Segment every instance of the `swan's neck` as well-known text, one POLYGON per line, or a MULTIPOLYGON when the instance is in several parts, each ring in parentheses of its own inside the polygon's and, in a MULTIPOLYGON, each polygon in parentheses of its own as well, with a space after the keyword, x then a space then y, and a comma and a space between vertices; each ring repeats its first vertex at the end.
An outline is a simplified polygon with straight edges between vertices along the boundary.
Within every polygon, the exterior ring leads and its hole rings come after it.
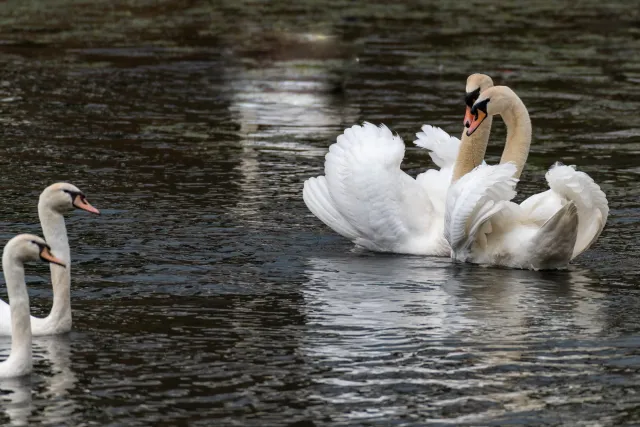
POLYGON ((507 137, 505 146, 500 163, 512 162, 518 167, 514 178, 519 178, 526 163, 530 147, 532 135, 532 130, 530 118, 527 110, 524 104, 520 99, 515 97, 510 105, 501 115, 507 127, 507 137))
POLYGON ((21 262, 5 251, 2 263, 8 294, 10 306, 12 329, 11 352, 9 358, 3 364, 3 372, 18 373, 25 371, 30 371, 32 363, 32 351, 31 347, 32 335, 30 317, 29 297, 26 286, 24 269, 21 262))
POLYGON ((41 203, 38 208, 41 225, 46 242, 50 245, 52 254, 65 262, 66 268, 60 266, 52 263, 50 265, 51 276, 53 291, 53 305, 50 313, 47 317, 47 321, 65 328, 70 327, 71 319, 70 276, 70 269, 71 265, 69 245, 64 218, 60 213, 54 211, 41 203))
POLYGON ((467 136, 465 128, 461 138, 460 147, 453 170, 452 182, 456 181, 482 163, 484 159, 490 134, 492 123, 492 117, 487 117, 481 125, 471 136, 467 136))

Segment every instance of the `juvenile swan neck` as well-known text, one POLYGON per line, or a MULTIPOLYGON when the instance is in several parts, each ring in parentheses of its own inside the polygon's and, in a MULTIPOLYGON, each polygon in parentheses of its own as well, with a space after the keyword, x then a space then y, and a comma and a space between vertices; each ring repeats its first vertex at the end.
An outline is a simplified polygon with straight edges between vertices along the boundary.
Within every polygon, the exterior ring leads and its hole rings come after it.
POLYGON ((51 263, 50 268, 53 291, 53 303, 51 311, 45 320, 47 324, 54 328, 56 332, 64 332, 71 329, 70 271, 70 251, 64 218, 62 214, 51 209, 41 200, 38 206, 38 211, 42 229, 46 242, 50 245, 52 254, 64 261, 67 267, 65 268, 55 264, 51 263))
POLYGON ((3 272, 5 277, 10 305, 12 329, 11 352, 9 357, 6 362, 3 362, 3 369, 9 371, 21 371, 30 372, 32 363, 31 345, 32 335, 30 318, 29 297, 26 287, 24 270, 22 262, 16 259, 14 255, 5 249, 2 259, 3 272))
POLYGON ((514 177, 519 178, 526 163, 531 144, 532 132, 531 121, 527 110, 524 104, 516 94, 511 93, 509 106, 501 114, 507 128, 507 137, 504 151, 500 163, 512 162, 518 167, 514 177))
POLYGON ((482 163, 484 159, 492 125, 492 117, 487 117, 481 125, 471 136, 467 136, 466 127, 463 131, 459 150, 454 167, 452 182, 456 181, 482 163))

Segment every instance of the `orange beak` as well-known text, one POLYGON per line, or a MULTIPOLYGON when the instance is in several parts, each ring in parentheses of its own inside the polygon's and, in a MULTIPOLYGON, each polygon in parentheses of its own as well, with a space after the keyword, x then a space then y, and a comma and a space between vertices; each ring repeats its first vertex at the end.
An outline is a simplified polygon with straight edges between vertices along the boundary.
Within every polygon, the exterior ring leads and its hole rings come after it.
POLYGON ((53 256, 50 251, 50 248, 46 246, 43 246, 40 253, 40 258, 44 261, 45 261, 62 266, 62 267, 66 268, 64 261, 60 260, 60 259, 53 256))
POLYGON ((94 207, 87 201, 85 197, 81 195, 77 195, 73 201, 73 205, 77 208, 84 210, 88 212, 100 215, 100 211, 94 207))
POLYGON ((466 131, 467 136, 471 136, 475 131, 487 117, 487 114, 480 110, 477 110, 477 117, 472 117, 472 121, 468 127, 467 133, 466 131))
POLYGON ((471 113, 471 109, 468 105, 466 108, 463 124, 463 125, 468 128, 471 124, 473 120, 474 116, 471 113))

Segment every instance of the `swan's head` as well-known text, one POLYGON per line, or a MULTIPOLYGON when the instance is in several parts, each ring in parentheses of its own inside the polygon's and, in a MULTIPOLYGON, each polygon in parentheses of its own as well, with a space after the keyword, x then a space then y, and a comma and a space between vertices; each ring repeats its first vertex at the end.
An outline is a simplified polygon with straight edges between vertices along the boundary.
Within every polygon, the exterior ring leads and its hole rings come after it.
POLYGON ((84 210, 96 214, 100 214, 99 210, 94 207, 88 202, 84 193, 75 186, 69 183, 56 183, 46 188, 40 195, 40 205, 43 205, 61 214, 71 210, 75 208, 84 210))
POLYGON ((471 114, 471 109, 482 92, 493 86, 493 81, 488 75, 475 73, 469 76, 467 80, 465 98, 466 110, 464 120, 463 122, 465 127, 469 127, 472 121, 473 117, 471 114))
POLYGON ((65 268, 65 262, 52 255, 50 246, 40 237, 30 234, 21 234, 14 237, 5 245, 3 257, 9 256, 23 263, 30 261, 40 260, 59 265, 65 268))
POLYGON ((471 123, 464 125, 468 128, 466 136, 471 136, 487 117, 503 113, 510 108, 514 100, 519 98, 512 90, 506 86, 494 86, 482 92, 471 108, 470 113, 472 118, 471 123))

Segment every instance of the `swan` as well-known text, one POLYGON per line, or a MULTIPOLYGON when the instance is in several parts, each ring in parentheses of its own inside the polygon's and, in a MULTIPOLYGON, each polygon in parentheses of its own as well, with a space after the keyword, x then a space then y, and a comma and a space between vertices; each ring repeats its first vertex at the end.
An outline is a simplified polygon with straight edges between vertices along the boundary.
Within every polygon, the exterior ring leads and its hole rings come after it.
MULTIPOLYGON (((357 245, 372 251, 422 255, 449 256, 450 248, 443 235, 444 225, 445 199, 451 180, 460 176, 458 163, 478 165, 483 160, 491 127, 489 118, 488 125, 473 134, 462 133, 462 141, 450 136, 440 128, 424 125, 413 143, 429 150, 431 158, 440 169, 430 169, 414 178, 403 171, 400 166, 405 153, 405 145, 400 137, 395 135, 384 125, 377 126, 366 122, 361 126, 354 126, 344 131, 330 147, 325 159, 325 175, 308 179, 304 182, 303 200, 311 212, 334 231, 350 240, 357 245), (459 156, 459 146, 464 148, 459 156)), ((469 120, 472 105, 480 93, 493 85, 491 77, 481 74, 473 74, 467 79, 465 120, 469 120)))
POLYGON ((605 194, 590 176, 572 167, 557 163, 545 174, 550 190, 529 197, 519 205, 510 201, 515 197, 515 186, 526 161, 531 141, 531 123, 527 109, 519 97, 507 86, 494 86, 482 92, 471 109, 472 120, 466 133, 470 135, 484 127, 486 118, 500 113, 507 127, 507 139, 503 156, 508 162, 495 166, 481 165, 473 169, 474 165, 468 163, 465 167, 470 171, 451 186, 447 195, 445 221, 445 236, 451 247, 451 255, 455 260, 481 264, 527 269, 552 269, 564 267, 571 260, 589 248, 597 239, 605 225, 609 209, 605 194))
POLYGON ((22 234, 12 238, 5 246, 2 257, 2 265, 11 306, 11 320, 13 333, 11 343, 10 355, 6 360, 0 363, 0 378, 9 378, 22 376, 32 372, 32 336, 30 315, 29 298, 25 281, 24 262, 33 261, 40 259, 64 268, 64 261, 52 255, 50 246, 41 238, 30 234, 22 234))
MULTIPOLYGON (((50 314, 44 318, 31 317, 33 336, 53 335, 70 332, 72 322, 70 292, 70 251, 63 214, 75 208, 84 210, 99 215, 99 210, 90 205, 82 191, 70 183, 55 183, 46 188, 40 195, 38 206, 38 212, 44 236, 55 255, 64 261, 66 269, 54 264, 50 265, 51 276, 53 291, 53 304, 50 314)), ((9 305, 0 299, 0 336, 6 336, 11 335, 11 313, 9 305)))

